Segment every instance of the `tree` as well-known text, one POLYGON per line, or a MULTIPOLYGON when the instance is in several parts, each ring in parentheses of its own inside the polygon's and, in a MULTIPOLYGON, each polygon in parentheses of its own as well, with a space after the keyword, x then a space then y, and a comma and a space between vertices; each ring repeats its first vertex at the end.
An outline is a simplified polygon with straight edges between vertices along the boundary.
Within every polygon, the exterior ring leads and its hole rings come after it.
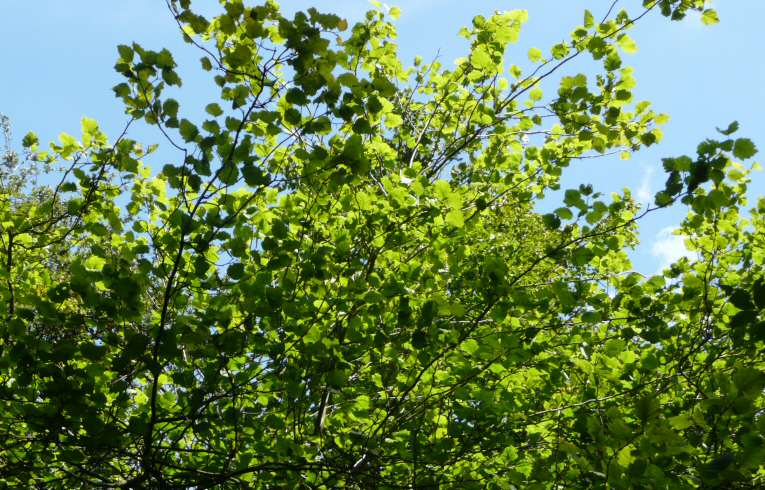
POLYGON ((65 134, 45 152, 31 133, 24 140, 28 158, 14 169, 38 166, 55 185, 41 186, 24 174, 1 188, 2 330, 0 358, 0 477, 7 487, 202 488, 356 487, 361 488, 753 488, 763 485, 764 470, 765 201, 742 217, 753 143, 733 136, 735 123, 698 147, 696 155, 665 159, 667 186, 645 210, 626 192, 606 198, 586 184, 565 191, 563 205, 552 214, 535 213, 534 202, 559 186, 560 175, 571 160, 636 150, 659 142, 664 117, 632 97, 634 79, 618 53, 635 49, 626 31, 652 10, 677 20, 693 9, 708 23, 717 19, 704 0, 645 0, 640 12, 611 11, 600 21, 588 11, 568 42, 529 51, 530 73, 505 64, 505 48, 518 39, 525 11, 507 11, 476 19, 460 33, 471 42, 470 51, 453 70, 417 59, 406 68, 397 56, 394 25, 398 10, 379 8, 351 28, 342 18, 311 9, 287 20, 272 0, 253 7, 231 0, 210 20, 194 12, 188 0, 172 0, 167 4, 186 41, 200 49, 202 69, 212 75, 221 97, 206 104, 206 121, 191 121, 164 91, 182 84, 171 52, 121 44, 116 69, 125 79, 113 89, 130 119, 124 133, 110 143, 95 121, 83 119, 81 139, 65 134), (636 243, 636 224, 642 216, 675 205, 689 208, 680 231, 700 260, 683 259, 651 278, 633 272, 625 251, 636 243), (156 172, 142 162, 155 150, 128 138, 130 126, 139 122, 155 126, 179 158, 156 172), (576 59, 588 56, 602 63, 602 71, 589 76, 573 71, 576 59), (545 95, 540 85, 557 81, 558 93, 545 95))

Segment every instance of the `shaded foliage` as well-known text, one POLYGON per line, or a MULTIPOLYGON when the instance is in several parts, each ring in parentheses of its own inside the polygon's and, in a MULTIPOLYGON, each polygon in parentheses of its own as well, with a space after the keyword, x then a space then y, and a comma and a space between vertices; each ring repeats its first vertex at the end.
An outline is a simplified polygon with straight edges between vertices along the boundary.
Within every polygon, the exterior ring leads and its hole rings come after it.
POLYGON ((227 0, 215 18, 204 18, 182 0, 167 4, 186 41, 200 49, 202 68, 220 89, 217 100, 205 101, 206 120, 193 122, 164 91, 182 84, 171 52, 121 44, 116 69, 125 79, 113 89, 130 119, 124 133, 111 143, 93 120, 83 119, 81 138, 64 134, 44 152, 32 133, 23 140, 28 153, 3 172, 0 207, 1 309, 6 318, 0 329, 0 480, 8 487, 235 488, 396 488, 752 488, 762 485, 765 312, 764 201, 743 218, 749 169, 741 163, 757 152, 749 139, 735 138, 736 124, 698 146, 697 155, 665 159, 667 186, 645 210, 625 191, 607 198, 585 184, 564 191, 562 206, 545 216, 535 211, 535 202, 558 187, 560 174, 573 159, 632 152, 660 141, 663 116, 632 96, 635 80, 619 54, 637 49, 625 31, 652 10, 677 20, 693 9, 709 24, 718 19, 702 0, 645 1, 640 12, 610 10, 600 22, 589 11, 569 39, 547 50, 530 49, 525 68, 506 64, 505 49, 518 40, 526 12, 508 11, 474 19, 460 34, 470 41, 470 52, 452 69, 417 59, 406 68, 397 55, 394 9, 375 9, 353 27, 339 17, 310 10, 285 19, 274 2, 253 6, 227 0), (643 277, 633 272, 625 251, 636 244, 636 221, 673 204, 687 206, 688 214, 678 231, 699 260, 682 259, 657 276, 643 277), (139 121, 156 127, 178 158, 154 172, 142 162, 156 149, 129 139, 129 127, 139 121), (579 56, 598 60, 603 70, 589 75, 574 71, 579 56), (58 183, 40 186, 24 170, 32 167, 58 183))

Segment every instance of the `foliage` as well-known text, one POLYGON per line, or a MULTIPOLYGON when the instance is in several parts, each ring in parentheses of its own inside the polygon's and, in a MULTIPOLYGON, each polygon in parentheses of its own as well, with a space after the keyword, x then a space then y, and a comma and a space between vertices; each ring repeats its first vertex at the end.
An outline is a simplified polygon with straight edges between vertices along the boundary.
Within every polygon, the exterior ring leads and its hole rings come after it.
POLYGON ((193 122, 165 89, 182 86, 171 52, 121 44, 116 69, 125 80, 113 88, 131 121, 155 126, 179 157, 155 173, 143 162, 155 150, 128 138, 128 129, 111 143, 93 120, 83 119, 80 139, 64 134, 44 152, 32 133, 23 140, 29 155, 11 169, 38 168, 52 185, 40 186, 28 175, 1 184, 2 323, 0 361, 0 476, 7 487, 236 488, 414 487, 474 488, 753 488, 764 484, 765 292, 765 200, 742 216, 750 167, 741 164, 757 152, 750 140, 734 137, 735 123, 698 147, 696 155, 664 159, 667 185, 649 209, 640 209, 627 191, 606 198, 585 184, 565 191, 563 205, 547 216, 534 211, 538 198, 557 189, 562 170, 574 159, 635 151, 660 141, 663 116, 632 96, 635 80, 619 54, 637 49, 625 31, 652 10, 677 20, 695 9, 707 24, 718 19, 702 0, 646 0, 641 12, 611 11, 599 22, 589 11, 569 39, 547 50, 529 49, 527 69, 505 64, 506 46, 517 41, 527 13, 514 10, 477 18, 461 32, 471 48, 453 69, 419 59, 406 68, 397 55, 394 8, 372 10, 357 24, 312 9, 287 20, 273 1, 247 7, 239 0, 222 1, 221 14, 209 20, 190 9, 189 0, 168 3, 185 39, 197 48, 221 95, 202 104, 209 118, 193 122), (636 224, 641 217, 671 205, 685 205, 689 212, 679 231, 699 260, 682 259, 657 276, 643 277, 632 271, 625 251, 637 243, 636 224), (602 64, 601 72, 589 75, 573 71, 576 59, 588 56, 602 64))

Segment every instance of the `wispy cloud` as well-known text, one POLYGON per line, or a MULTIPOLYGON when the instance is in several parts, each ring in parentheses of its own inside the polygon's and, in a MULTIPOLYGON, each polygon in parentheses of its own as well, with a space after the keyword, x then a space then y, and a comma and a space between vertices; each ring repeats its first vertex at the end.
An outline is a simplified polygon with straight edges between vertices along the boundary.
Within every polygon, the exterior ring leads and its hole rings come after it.
POLYGON ((697 259, 696 254, 688 250, 684 244, 686 237, 676 232, 677 228, 672 226, 661 229, 657 234, 651 249, 651 254, 659 260, 658 272, 662 270, 683 257, 687 257, 690 259, 697 259))
POLYGON ((640 185, 636 191, 636 198, 641 205, 649 205, 652 201, 653 195, 651 183, 652 178, 655 171, 654 167, 649 167, 645 166, 643 170, 643 176, 640 185))

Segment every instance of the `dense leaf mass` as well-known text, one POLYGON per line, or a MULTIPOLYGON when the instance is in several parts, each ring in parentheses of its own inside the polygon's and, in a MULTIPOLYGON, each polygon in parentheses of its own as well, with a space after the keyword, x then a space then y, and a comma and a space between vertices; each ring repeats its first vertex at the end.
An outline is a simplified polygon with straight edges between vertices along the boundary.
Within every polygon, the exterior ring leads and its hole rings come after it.
POLYGON ((451 69, 418 58, 405 67, 396 52, 395 8, 379 7, 357 24, 311 9, 286 19, 273 1, 253 6, 238 0, 221 1, 220 15, 209 19, 191 10, 190 0, 169 0, 169 12, 220 91, 216 100, 194 101, 206 119, 192 120, 166 90, 182 87, 171 52, 119 45, 116 69, 125 79, 113 89, 130 120, 124 133, 110 142, 94 120, 83 119, 80 138, 65 134, 44 150, 32 133, 24 138, 25 155, 6 151, 0 181, 0 445, 0 485, 16 488, 626 488, 761 488, 764 484, 765 200, 744 214, 752 141, 734 137, 735 123, 698 147, 695 155, 664 159, 668 182, 649 208, 638 206, 628 191, 605 197, 587 184, 561 192, 562 205, 549 215, 535 212, 538 199, 558 189, 561 172, 574 159, 630 153, 661 141, 664 116, 633 96, 635 79, 620 55, 638 49, 626 31, 652 11, 676 19, 696 10, 705 24, 718 21, 705 0, 645 0, 641 10, 589 13, 565 41, 507 65, 505 48, 518 41, 526 11, 507 11, 476 19, 459 33, 470 42, 469 52, 451 69), (626 252, 635 244, 638 219, 674 204, 689 211, 678 231, 698 260, 682 259, 656 276, 633 273, 626 252), (165 166, 144 164, 156 150, 128 138, 131 124, 154 125, 173 156, 165 166), (601 69, 579 74, 577 60, 590 57, 601 69))

